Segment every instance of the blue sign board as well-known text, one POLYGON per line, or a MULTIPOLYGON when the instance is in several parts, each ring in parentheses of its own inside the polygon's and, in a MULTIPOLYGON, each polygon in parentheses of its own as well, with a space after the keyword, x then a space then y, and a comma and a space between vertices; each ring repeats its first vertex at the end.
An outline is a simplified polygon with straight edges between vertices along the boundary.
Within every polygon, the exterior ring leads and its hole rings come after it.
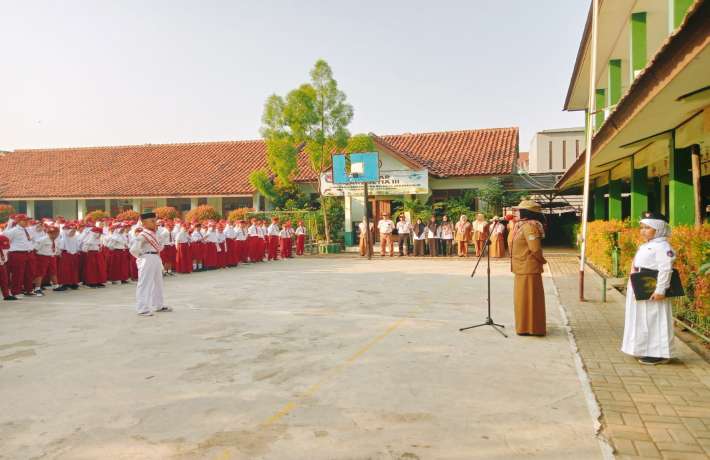
POLYGON ((378 152, 369 152, 365 153, 339 154, 333 155, 332 159, 333 183, 340 184, 374 182, 379 181, 379 159, 378 152))

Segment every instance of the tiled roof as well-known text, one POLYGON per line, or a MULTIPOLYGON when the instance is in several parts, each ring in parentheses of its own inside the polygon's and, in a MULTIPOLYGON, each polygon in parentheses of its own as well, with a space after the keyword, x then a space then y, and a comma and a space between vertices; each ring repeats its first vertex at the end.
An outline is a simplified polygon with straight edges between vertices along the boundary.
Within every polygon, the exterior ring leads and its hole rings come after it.
POLYGON ((487 129, 392 135, 386 135, 379 137, 389 146, 415 163, 429 170, 430 174, 441 177, 458 176, 502 175, 512 173, 517 154, 518 138, 518 127, 487 129))
MULTIPOLYGON (((0 156, 0 196, 5 199, 30 198, 80 198, 211 196, 251 194, 255 191, 248 180, 249 173, 266 165, 266 149, 263 140, 97 147, 19 150, 0 156)), ((518 138, 518 128, 493 129, 414 134, 389 135, 375 138, 416 167, 426 168, 435 176, 498 175, 511 173, 516 153, 518 138)), ((317 176, 310 167, 305 152, 300 152, 296 182, 314 182, 317 176)))

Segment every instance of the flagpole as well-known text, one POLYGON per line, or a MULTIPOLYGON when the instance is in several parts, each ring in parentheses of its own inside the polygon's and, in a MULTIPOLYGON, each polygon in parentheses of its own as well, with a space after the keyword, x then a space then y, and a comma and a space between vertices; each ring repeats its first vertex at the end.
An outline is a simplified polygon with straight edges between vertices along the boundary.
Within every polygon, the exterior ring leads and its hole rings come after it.
POLYGON ((592 13, 591 29, 589 89, 585 138, 586 144, 585 155, 584 183, 583 187, 582 232, 580 250, 579 291, 579 297, 580 301, 584 301, 584 273, 586 258, 587 224, 589 212, 590 176, 593 129, 592 122, 596 112, 595 101, 596 64, 597 46, 597 42, 598 0, 592 0, 592 13))

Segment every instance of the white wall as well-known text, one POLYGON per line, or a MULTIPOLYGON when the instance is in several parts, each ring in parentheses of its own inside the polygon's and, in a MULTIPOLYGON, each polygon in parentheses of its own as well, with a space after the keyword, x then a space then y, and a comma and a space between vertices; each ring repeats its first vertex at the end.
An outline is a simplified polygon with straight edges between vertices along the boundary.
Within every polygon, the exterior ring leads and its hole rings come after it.
POLYGON ((536 133, 531 144, 531 148, 529 154, 529 173, 561 172, 570 167, 577 157, 575 140, 579 146, 579 155, 584 151, 584 131, 563 132, 536 133), (550 147, 550 141, 552 144, 552 168, 549 167, 550 147), (563 163, 563 142, 566 142, 565 156, 565 160, 563 163))

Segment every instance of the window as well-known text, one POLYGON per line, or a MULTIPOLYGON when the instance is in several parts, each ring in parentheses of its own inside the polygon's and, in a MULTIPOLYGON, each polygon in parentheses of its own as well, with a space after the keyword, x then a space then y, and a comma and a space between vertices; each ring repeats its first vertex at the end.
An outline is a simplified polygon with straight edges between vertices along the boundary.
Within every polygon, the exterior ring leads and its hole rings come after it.
POLYGON ((563 170, 566 169, 566 140, 563 140, 562 143, 562 168, 563 170))
POLYGON ((549 141, 548 144, 548 169, 551 170, 552 170, 553 166, 553 156, 552 141, 549 141))
POLYGON ((579 156, 579 140, 575 140, 575 157, 578 158, 579 156))

